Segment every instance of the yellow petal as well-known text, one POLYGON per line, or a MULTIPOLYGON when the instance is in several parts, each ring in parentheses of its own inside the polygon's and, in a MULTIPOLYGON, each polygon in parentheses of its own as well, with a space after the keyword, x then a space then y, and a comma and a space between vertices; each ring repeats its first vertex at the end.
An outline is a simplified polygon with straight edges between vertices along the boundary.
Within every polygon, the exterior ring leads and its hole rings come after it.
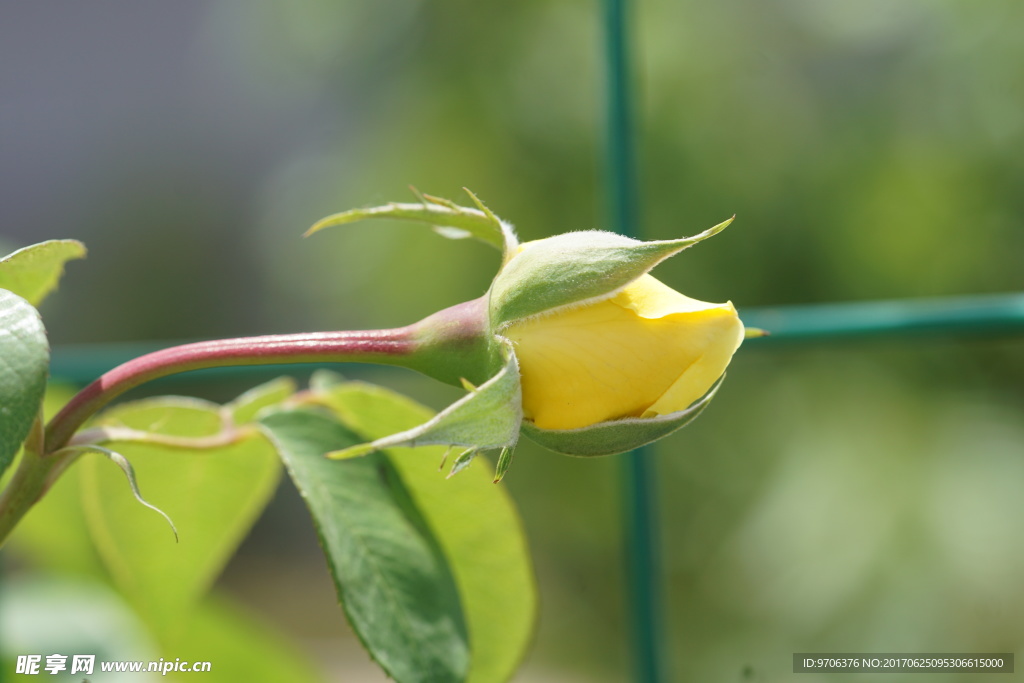
MULTIPOLYGON (((698 355, 691 365, 687 367, 666 392, 643 413, 641 417, 652 417, 684 410, 704 395, 725 371, 735 351, 743 341, 744 335, 743 328, 731 304, 724 304, 719 308, 706 311, 699 323, 700 338, 691 340, 689 344, 698 355)), ((695 321, 691 320, 692 327, 698 327, 695 321)))
POLYGON ((705 393, 721 375, 743 337, 743 328, 731 304, 710 304, 685 297, 649 276, 643 276, 611 299, 511 325, 506 334, 515 344, 521 372, 524 415, 543 429, 573 429, 623 417, 652 416, 684 409, 705 393))
POLYGON ((708 303, 687 297, 649 275, 643 275, 610 300, 625 308, 629 308, 640 317, 647 319, 656 319, 675 314, 695 313, 731 305, 708 303))

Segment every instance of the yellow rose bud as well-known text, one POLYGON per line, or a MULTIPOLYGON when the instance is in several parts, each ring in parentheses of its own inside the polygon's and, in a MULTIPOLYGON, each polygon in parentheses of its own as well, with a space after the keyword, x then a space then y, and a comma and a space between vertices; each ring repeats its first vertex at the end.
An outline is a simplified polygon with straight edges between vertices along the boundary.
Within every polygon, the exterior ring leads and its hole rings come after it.
POLYGON ((520 245, 511 227, 471 194, 476 209, 426 195, 417 195, 420 204, 392 204, 336 214, 318 222, 310 232, 367 218, 406 218, 426 222, 447 238, 474 237, 502 249, 501 267, 484 297, 441 311, 403 330, 410 344, 400 363, 450 383, 460 383, 469 393, 427 422, 412 429, 334 453, 332 457, 352 457, 383 448, 440 444, 465 448, 455 459, 451 473, 464 469, 481 450, 497 450, 496 481, 507 471, 520 434, 555 452, 584 457, 622 453, 667 436, 697 418, 714 396, 725 370, 744 337, 745 329, 731 303, 711 304, 686 297, 646 274, 661 262, 725 229, 732 218, 693 236, 669 240, 643 241, 604 231, 570 232, 520 245))
POLYGON ((722 375, 744 337, 744 328, 731 303, 713 304, 690 299, 648 275, 641 276, 611 298, 515 322, 502 333, 513 342, 521 371, 523 415, 541 429, 575 429, 625 417, 653 417, 684 410, 708 391, 722 375))

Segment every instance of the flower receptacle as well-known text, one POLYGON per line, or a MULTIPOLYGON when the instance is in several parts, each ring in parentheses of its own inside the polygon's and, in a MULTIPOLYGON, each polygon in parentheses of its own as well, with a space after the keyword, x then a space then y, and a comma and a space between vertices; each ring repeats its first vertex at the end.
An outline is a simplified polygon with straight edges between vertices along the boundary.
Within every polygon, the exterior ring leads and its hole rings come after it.
POLYGON ((406 362, 407 366, 440 381, 455 386, 463 386, 464 379, 474 385, 481 385, 496 374, 503 364, 499 346, 490 332, 487 314, 487 296, 445 308, 410 326, 409 330, 415 342, 414 350, 406 362))

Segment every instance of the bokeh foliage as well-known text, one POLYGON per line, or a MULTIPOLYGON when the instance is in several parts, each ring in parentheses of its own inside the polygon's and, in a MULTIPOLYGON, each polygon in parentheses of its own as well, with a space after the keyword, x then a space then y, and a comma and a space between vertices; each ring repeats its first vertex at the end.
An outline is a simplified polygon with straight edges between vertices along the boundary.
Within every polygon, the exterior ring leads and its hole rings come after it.
MULTIPOLYGON (((129 119, 144 132, 99 138, 87 181, 55 195, 64 214, 78 217, 61 235, 88 242, 96 268, 75 268, 76 290, 63 292, 48 320, 54 343, 398 325, 484 292, 498 261, 484 246, 449 242, 401 224, 298 238, 309 223, 336 210, 407 198, 405 184, 447 197, 467 185, 527 238, 604 226, 600 168, 600 27, 596 6, 585 1, 476 3, 466 1, 220 0, 192 26, 186 94, 213 100, 209 117, 179 120, 168 143, 159 142, 175 110, 129 119)), ((1024 44, 1019 37, 1024 8, 1019 2, 798 0, 648 1, 636 5, 645 238, 690 235, 737 213, 732 229, 659 268, 656 275, 690 296, 751 306, 1020 290, 1024 169, 1024 44)), ((737 679, 745 670, 768 681, 785 677, 793 650, 1013 650, 1024 636, 1019 486, 1024 485, 1021 340, 917 339, 741 350, 715 403, 702 418, 656 450, 662 487, 664 557, 676 669, 693 680, 737 679)), ((538 565, 544 610, 531 665, 590 680, 621 680, 625 673, 616 462, 568 460, 523 446, 508 484, 523 511, 538 565)), ((385 380, 440 408, 452 395, 399 374, 385 380)), ((40 205, 19 215, 51 217, 40 205)), ((146 47, 124 46, 121 61, 146 47)))

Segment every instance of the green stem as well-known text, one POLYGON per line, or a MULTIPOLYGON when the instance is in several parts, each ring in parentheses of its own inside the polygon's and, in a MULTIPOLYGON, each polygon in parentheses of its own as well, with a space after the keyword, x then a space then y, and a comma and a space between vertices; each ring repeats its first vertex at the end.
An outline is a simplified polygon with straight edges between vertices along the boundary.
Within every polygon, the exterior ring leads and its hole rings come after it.
POLYGON ((378 363, 410 368, 457 386, 462 376, 480 384, 489 377, 491 351, 486 316, 486 296, 439 312, 413 325, 395 329, 351 332, 330 332, 264 336, 210 341, 180 345, 140 356, 114 368, 87 386, 72 399, 27 446, 18 469, 0 498, 0 544, 24 515, 40 498, 78 454, 65 448, 87 420, 123 393, 152 380, 188 371, 229 366, 324 362, 359 362, 378 363))
POLYGON ((490 365, 485 296, 441 311, 413 325, 386 330, 329 332, 275 335, 210 341, 181 345, 147 354, 129 361, 104 374, 76 395, 46 426, 44 454, 53 453, 64 447, 86 420, 124 392, 155 379, 194 370, 231 366, 324 362, 357 362, 378 363, 410 368, 450 384, 458 385, 461 377, 480 383, 489 378, 490 365))
POLYGON ((335 332, 265 336, 192 343, 161 350, 131 360, 104 374, 76 395, 46 426, 44 454, 52 454, 64 447, 86 420, 126 391, 158 378, 189 371, 216 367, 269 364, 321 362, 375 362, 415 368, 415 351, 420 348, 414 326, 396 329, 359 332, 335 332))
POLYGON ((44 439, 34 448, 26 448, 17 471, 0 497, 0 545, 31 507, 41 498, 56 479, 78 454, 65 448, 78 429, 93 415, 123 393, 144 383, 173 374, 214 367, 265 364, 356 361, 384 363, 420 369, 422 362, 416 358, 416 352, 425 346, 417 338, 421 332, 416 325, 392 330, 277 335, 201 342, 172 347, 138 357, 107 372, 76 395, 46 426, 44 439))
POLYGON ((39 455, 26 449, 23 453, 15 473, 0 496, 0 546, 2 546, 13 529, 29 510, 45 493, 56 479, 76 459, 77 453, 66 453, 45 457, 39 455))
POLYGON ((201 342, 171 347, 135 358, 109 371, 83 389, 49 422, 42 437, 31 448, 27 445, 17 471, 0 497, 0 545, 31 507, 37 502, 78 454, 64 449, 79 428, 92 416, 126 391, 158 378, 194 370, 226 366, 320 362, 373 362, 423 369, 423 361, 416 352, 432 346, 421 342, 422 329, 416 325, 389 330, 275 335, 201 342))
POLYGON ((397 329, 356 332, 334 332, 265 336, 200 342, 171 347, 135 358, 105 373, 72 398, 47 425, 42 439, 31 448, 26 447, 18 470, 0 497, 0 543, 74 459, 76 454, 63 450, 80 427, 92 416, 126 391, 158 378, 194 370, 226 366, 320 362, 375 362, 422 369, 423 361, 416 352, 432 346, 421 342, 422 329, 415 325, 397 329))

